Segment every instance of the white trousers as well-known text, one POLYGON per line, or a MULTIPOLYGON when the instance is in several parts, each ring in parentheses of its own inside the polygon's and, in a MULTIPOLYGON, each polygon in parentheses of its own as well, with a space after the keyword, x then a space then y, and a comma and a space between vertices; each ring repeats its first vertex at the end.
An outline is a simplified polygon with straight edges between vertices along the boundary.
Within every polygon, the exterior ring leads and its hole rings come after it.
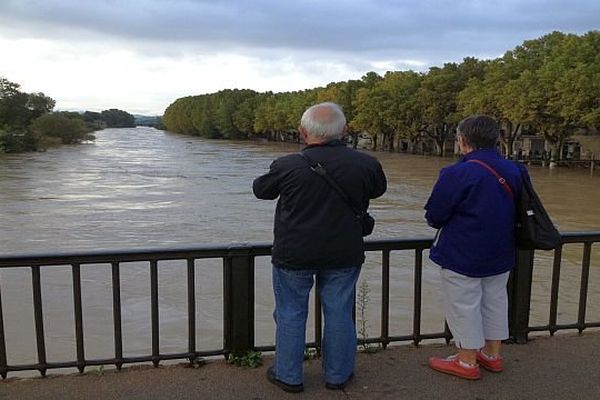
POLYGON ((508 307, 507 284, 510 272, 482 278, 475 278, 466 276, 447 269, 441 269, 441 275, 442 289, 447 323, 453 335, 457 347, 464 349, 481 349, 484 345, 486 340, 506 340, 509 334, 508 325, 508 307))

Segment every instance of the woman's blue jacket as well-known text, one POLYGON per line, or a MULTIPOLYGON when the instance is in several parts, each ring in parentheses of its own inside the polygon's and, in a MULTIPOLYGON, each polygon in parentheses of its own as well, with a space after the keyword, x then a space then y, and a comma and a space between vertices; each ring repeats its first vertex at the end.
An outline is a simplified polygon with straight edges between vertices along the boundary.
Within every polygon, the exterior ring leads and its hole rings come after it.
POLYGON ((520 194, 522 185, 521 174, 527 174, 526 170, 521 168, 514 162, 503 159, 496 149, 481 149, 470 152, 458 162, 441 170, 439 177, 425 206, 426 212, 425 216, 429 225, 439 230, 430 252, 430 258, 440 266, 470 277, 483 277, 501 274, 514 268, 516 256, 515 235, 515 200, 520 194), (477 163, 468 161, 474 159, 483 161, 495 170, 500 176, 504 177, 512 189, 514 196, 510 195, 491 172, 477 163))

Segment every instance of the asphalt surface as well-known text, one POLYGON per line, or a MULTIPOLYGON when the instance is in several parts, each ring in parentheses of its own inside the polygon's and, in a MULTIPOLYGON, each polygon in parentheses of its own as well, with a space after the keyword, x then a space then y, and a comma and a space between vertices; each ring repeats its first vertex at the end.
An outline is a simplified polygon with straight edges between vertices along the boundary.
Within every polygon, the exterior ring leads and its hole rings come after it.
POLYGON ((0 399, 22 400, 35 399, 53 400, 84 399, 122 400, 185 399, 340 399, 461 399, 484 400, 507 399, 578 399, 600 399, 600 331, 588 331, 581 335, 571 334, 537 337, 525 345, 508 345, 504 346, 505 372, 493 374, 482 369, 482 378, 478 381, 468 381, 433 371, 426 366, 429 356, 445 356, 453 353, 453 347, 435 344, 416 347, 409 345, 392 347, 374 354, 359 353, 355 378, 344 391, 327 390, 322 379, 319 360, 310 360, 305 363, 304 393, 288 394, 266 380, 265 373, 272 357, 265 355, 264 366, 254 369, 244 369, 229 365, 221 360, 210 360, 202 367, 195 369, 180 365, 163 366, 156 368, 149 366, 138 366, 126 368, 119 372, 112 370, 92 370, 83 374, 61 375, 30 379, 10 378, 0 382, 0 399))

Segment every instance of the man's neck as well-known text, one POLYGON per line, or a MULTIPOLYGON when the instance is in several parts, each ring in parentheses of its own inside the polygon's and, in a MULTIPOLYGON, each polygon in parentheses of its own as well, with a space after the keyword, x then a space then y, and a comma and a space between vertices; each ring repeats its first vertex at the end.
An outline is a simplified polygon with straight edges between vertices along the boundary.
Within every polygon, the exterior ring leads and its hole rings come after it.
POLYGON ((311 139, 306 139, 305 141, 306 145, 318 145, 326 143, 327 142, 323 140, 311 139))

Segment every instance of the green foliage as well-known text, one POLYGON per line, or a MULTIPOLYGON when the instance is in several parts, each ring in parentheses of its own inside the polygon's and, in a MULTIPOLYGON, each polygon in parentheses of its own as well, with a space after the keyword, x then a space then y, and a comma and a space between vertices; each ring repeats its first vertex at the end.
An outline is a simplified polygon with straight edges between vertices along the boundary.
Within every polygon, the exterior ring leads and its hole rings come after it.
POLYGON ((92 130, 98 130, 103 129, 107 127, 107 123, 103 118, 102 114, 98 112, 85 111, 81 116, 81 117, 92 130))
POLYGON ((31 126, 31 131, 38 136, 53 139, 63 144, 71 144, 80 143, 85 140, 92 140, 94 137, 89 135, 89 130, 84 121, 79 118, 69 118, 61 113, 53 113, 44 115, 34 120, 31 126))
MULTIPOLYGON (((83 122, 60 124, 51 129, 48 123, 49 113, 54 107, 55 101, 42 93, 25 93, 20 91, 20 85, 0 77, 0 128, 0 152, 18 152, 42 150, 50 146, 64 141, 61 135, 66 139, 74 134, 83 122), (63 126, 67 128, 64 132, 57 133, 57 129, 63 126)), ((68 143, 75 142, 73 137, 68 143)), ((58 115, 49 119, 57 119, 58 115)), ((85 133, 88 130, 84 128, 85 133)))
POLYGON ((244 136, 249 137, 254 133, 254 129, 256 110, 258 102, 258 96, 252 96, 239 103, 236 109, 232 115, 232 121, 237 130, 244 136))
POLYGON ((20 91, 20 85, 7 80, 6 78, 0 77, 0 152, 13 152, 34 151, 39 149, 42 145, 42 141, 40 136, 28 129, 29 125, 36 115, 40 115, 50 109, 54 106, 54 101, 41 93, 29 94, 20 91))
POLYGON ((4 131, 5 130, 0 129, 0 154, 5 153, 6 151, 5 145, 4 143, 5 137, 9 136, 8 132, 4 131))
POLYGON ((55 101, 41 92, 36 93, 32 93, 27 96, 29 96, 27 102, 26 107, 30 110, 30 114, 33 119, 39 117, 52 111, 55 105, 55 101))
POLYGON ((236 354, 230 353, 228 357, 227 362, 238 367, 249 368, 257 368, 263 364, 262 357, 262 353, 257 351, 249 351, 246 353, 240 354, 236 354))
POLYGON ((32 151, 36 151, 44 148, 43 145, 43 140, 37 135, 29 130, 20 128, 7 128, 9 129, 0 130, 0 147, 7 153, 14 153, 32 151))
POLYGON ((147 126, 154 127, 158 129, 160 129, 161 123, 161 118, 158 116, 156 116, 134 115, 135 123, 136 126, 147 126))
POLYGON ((90 132, 108 127, 135 127, 134 116, 124 111, 116 109, 105 110, 100 113, 87 111, 83 113, 63 111, 59 112, 52 112, 56 101, 42 93, 25 93, 20 91, 20 85, 0 76, 0 153, 9 152, 19 152, 43 150, 51 146, 62 144, 73 144, 96 139, 90 132))
POLYGON ((99 376, 103 376, 105 372, 105 366, 103 365, 101 365, 89 371, 91 373, 99 376))
POLYGON ((107 127, 118 128, 135 127, 135 120, 133 115, 126 112, 122 110, 116 109, 108 109, 110 110, 105 110, 100 113, 101 120, 105 122, 107 127))
POLYGON ((32 112, 27 106, 29 98, 29 94, 20 92, 12 93, 0 98, 0 126, 8 126, 15 129, 26 128, 32 120, 33 116, 32 112))
POLYGON ((253 134, 256 102, 255 97, 259 94, 250 90, 224 90, 212 94, 180 98, 166 108, 162 121, 165 128, 171 131, 210 138, 221 138, 232 139, 245 138, 253 134))

